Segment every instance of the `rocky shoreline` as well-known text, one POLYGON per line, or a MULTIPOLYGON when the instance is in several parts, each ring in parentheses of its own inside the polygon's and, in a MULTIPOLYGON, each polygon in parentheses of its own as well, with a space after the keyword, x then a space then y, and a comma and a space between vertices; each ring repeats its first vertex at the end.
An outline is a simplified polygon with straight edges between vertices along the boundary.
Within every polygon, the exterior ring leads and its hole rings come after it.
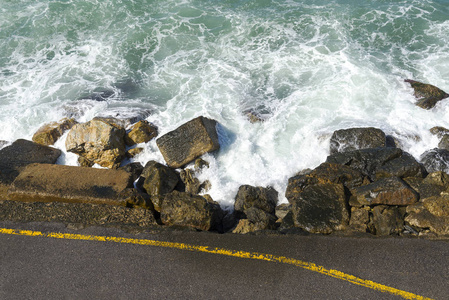
MULTIPOLYGON (((419 161, 400 148, 400 143, 377 128, 352 128, 335 131, 331 137, 329 155, 324 163, 312 170, 302 170, 289 179, 285 195, 289 203, 278 205, 278 192, 270 187, 242 185, 235 196, 229 195, 236 200, 232 211, 224 210, 206 193, 210 187, 210 181, 199 182, 198 175, 209 164, 201 158, 203 154, 220 150, 216 128, 217 121, 200 116, 159 137, 158 128, 144 120, 125 120, 97 117, 88 122, 79 124, 73 119, 66 119, 43 126, 35 134, 32 141, 20 139, 0 150, 0 219, 12 221, 56 221, 68 224, 99 225, 108 224, 127 224, 144 228, 184 228, 195 230, 242 234, 268 232, 283 234, 293 233, 312 234, 350 234, 361 233, 379 236, 400 236, 449 237, 449 129, 433 127, 430 131, 442 139, 438 148, 429 150, 422 154, 419 161), (123 161, 136 155, 143 149, 137 146, 155 139, 166 164, 150 161, 143 167, 139 162, 123 165, 123 161), (78 154, 79 167, 55 164, 62 151, 51 147, 67 131, 66 150, 78 154), (91 168, 95 163, 103 168, 91 168)), ((433 86, 407 80, 414 89, 418 107, 429 109, 449 95, 433 86)), ((252 115, 248 115, 250 123, 262 121, 252 115)))

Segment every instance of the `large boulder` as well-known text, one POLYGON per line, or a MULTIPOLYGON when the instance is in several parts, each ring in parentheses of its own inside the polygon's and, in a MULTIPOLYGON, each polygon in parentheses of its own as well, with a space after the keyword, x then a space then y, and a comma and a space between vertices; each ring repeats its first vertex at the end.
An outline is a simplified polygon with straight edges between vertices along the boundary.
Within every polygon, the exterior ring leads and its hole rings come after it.
POLYGON ((385 165, 387 162, 400 157, 403 155, 403 151, 398 148, 385 148, 381 147, 379 148, 373 148, 363 149, 333 154, 327 157, 326 162, 335 164, 339 164, 348 166, 359 171, 363 174, 371 178, 371 181, 375 179, 376 170, 381 166, 385 165))
POLYGON ((349 215, 347 201, 345 191, 343 184, 326 183, 324 184, 318 184, 307 186, 301 193, 286 195, 287 199, 292 205, 293 218, 295 226, 312 233, 319 233, 328 234, 337 230, 342 230, 346 228, 349 222, 349 215))
POLYGON ((143 120, 134 124, 131 129, 126 135, 125 138, 125 142, 128 146, 132 146, 136 144, 143 143, 145 143, 156 137, 158 135, 158 131, 157 127, 145 120, 143 120))
POLYGON ((407 215, 405 218, 406 223, 415 228, 422 230, 429 229, 430 231, 439 235, 449 235, 449 193, 442 193, 442 195, 427 198, 416 204, 407 207, 407 215))
POLYGON ((334 132, 331 138, 330 143, 330 153, 333 154, 339 152, 344 152, 361 149, 369 148, 386 147, 386 137, 385 133, 381 130, 376 128, 370 127, 368 128, 354 128, 338 130, 334 132))
POLYGON ((69 132, 66 141, 66 147, 67 151, 72 152, 84 157, 89 161, 99 164, 101 166, 109 168, 118 168, 125 155, 125 142, 124 144, 125 129, 113 123, 100 119, 95 119, 85 123, 75 125, 69 132))
POLYGON ((376 235, 382 236, 391 235, 398 235, 403 232, 404 228, 404 223, 405 207, 392 207, 380 205, 373 208, 373 223, 375 230, 376 235))
POLYGON ((370 184, 355 188, 354 190, 351 190, 352 196, 351 195, 350 205, 360 207, 364 205, 400 205, 404 206, 413 204, 417 202, 419 198, 419 194, 414 190, 404 181, 398 177, 388 177, 376 181, 370 184))
POLYGON ((389 177, 398 177, 402 178, 411 177, 418 177, 423 178, 427 173, 425 167, 421 164, 411 155, 405 152, 399 157, 386 162, 382 165, 378 166, 375 171, 375 178, 377 179, 389 177))
POLYGON ((218 203, 209 200, 201 196, 183 192, 173 191, 172 193, 166 194, 162 203, 160 214, 161 220, 165 225, 174 226, 188 227, 206 231, 219 229, 223 215, 223 213, 218 203))
POLYGON ((449 191, 449 175, 441 171, 437 171, 439 172, 434 172, 427 175, 424 179, 417 177, 404 178, 404 182, 405 180, 409 186, 419 193, 421 199, 423 199, 434 196, 440 196, 442 192, 446 192, 449 191))
POLYGON ((449 97, 449 94, 436 87, 432 85, 419 82, 414 80, 406 79, 405 82, 411 83, 411 86, 414 90, 414 94, 418 101, 416 104, 418 106, 425 109, 430 109, 434 107, 439 101, 449 97))
POLYGON ((57 140, 64 134, 64 132, 72 128, 78 122, 74 119, 70 119, 66 118, 58 122, 54 122, 46 124, 39 128, 33 136, 32 139, 35 142, 44 145, 54 145, 57 140))
POLYGON ((449 150, 436 148, 427 151, 422 154, 420 158, 421 162, 429 173, 439 171, 443 171, 447 173, 449 173, 449 150))
POLYGON ((5 199, 7 190, 9 186, 19 174, 22 169, 28 165, 34 163, 39 163, 54 164, 62 153, 60 150, 25 140, 19 139, 12 144, 0 150, 0 198, 5 199))
POLYGON ((241 185, 235 198, 234 211, 243 218, 245 210, 251 208, 255 208, 260 209, 265 212, 274 216, 276 207, 278 200, 278 192, 270 187, 266 188, 262 187, 256 187, 248 185, 241 185))
POLYGON ((175 168, 179 168, 191 162, 200 156, 206 153, 218 150, 220 146, 218 140, 218 135, 216 129, 217 121, 203 117, 198 117, 165 134, 156 140, 157 145, 169 167, 175 168))
POLYGON ((149 161, 145 166, 141 174, 143 181, 142 187, 151 197, 155 210, 160 211, 162 202, 164 198, 164 195, 172 192, 178 184, 180 180, 180 176, 175 170, 171 168, 161 164, 155 161, 149 161))
MULTIPOLYGON (((33 201, 46 202, 52 202, 56 201, 60 202, 104 204, 123 206, 127 206, 135 204, 126 202, 131 193, 123 193, 126 189, 132 187, 132 175, 124 170, 116 170, 89 168, 71 166, 44 164, 31 164, 24 169, 14 181, 8 191, 8 199, 27 202, 33 201)), ((142 201, 144 208, 149 206, 142 201)))

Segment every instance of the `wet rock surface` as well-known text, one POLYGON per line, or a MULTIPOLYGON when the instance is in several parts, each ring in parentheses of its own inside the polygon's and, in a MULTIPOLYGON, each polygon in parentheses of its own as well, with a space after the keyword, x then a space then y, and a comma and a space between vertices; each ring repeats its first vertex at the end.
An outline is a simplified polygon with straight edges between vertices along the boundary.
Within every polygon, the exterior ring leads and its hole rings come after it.
POLYGON ((409 83, 414 90, 414 95, 418 100, 416 105, 424 109, 430 109, 434 107, 438 102, 448 97, 449 97, 449 94, 438 88, 430 84, 422 83, 414 80, 406 79, 405 82, 409 83))
POLYGON ((50 145, 54 145, 57 140, 68 130, 72 128, 78 122, 74 119, 70 119, 66 118, 58 122, 54 122, 44 125, 36 131, 32 138, 33 141, 40 144, 49 146, 50 145))
POLYGON ((176 129, 160 137, 156 141, 158 147, 168 165, 173 168, 179 168, 193 161, 197 158, 206 153, 218 150, 220 146, 218 140, 218 136, 216 130, 217 121, 203 117, 198 117, 182 125, 176 129))
POLYGON ((331 138, 330 143, 330 153, 333 154, 339 152, 344 152, 361 149, 369 148, 386 147, 386 137, 385 133, 381 130, 376 128, 370 127, 368 128, 354 128, 338 130, 334 132, 331 138))
POLYGON ((131 129, 127 134, 126 132, 125 141, 126 145, 131 146, 141 143, 145 143, 151 140, 157 136, 158 134, 158 130, 156 126, 148 122, 148 121, 143 120, 134 124, 131 129))

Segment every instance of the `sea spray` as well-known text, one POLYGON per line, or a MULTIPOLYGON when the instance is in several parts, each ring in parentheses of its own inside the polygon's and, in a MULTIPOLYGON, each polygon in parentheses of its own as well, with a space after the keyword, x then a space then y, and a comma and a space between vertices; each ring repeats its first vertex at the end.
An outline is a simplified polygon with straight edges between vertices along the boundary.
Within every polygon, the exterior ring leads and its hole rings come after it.
MULTIPOLYGON (((0 116, 0 139, 10 141, 20 138, 30 138, 42 124, 71 116, 84 123, 96 116, 130 117, 138 114, 159 127, 161 135, 200 115, 219 121, 221 151, 204 156, 211 165, 199 175, 201 180, 209 179, 212 183, 211 196, 225 206, 232 205, 239 186, 245 184, 274 187, 279 193, 281 202, 286 202, 284 194, 288 178, 299 171, 319 165, 329 153, 329 140, 334 130, 355 127, 377 127, 395 138, 402 148, 417 158, 425 151, 437 146, 438 138, 430 134, 429 129, 435 126, 449 127, 449 104, 443 100, 431 111, 416 107, 412 89, 403 80, 408 78, 431 83, 449 92, 448 72, 449 68, 449 8, 446 1, 419 0, 354 2, 349 0, 269 1, 163 1, 135 0, 29 1, 0 3, 0 116), (264 122, 250 123, 246 115, 247 110, 262 116, 264 122), (102 91, 111 92, 103 99, 91 96, 102 91)), ((144 145, 145 151, 135 159, 144 164, 151 159, 163 162, 154 140, 144 145)), ((59 163, 76 165, 76 157, 66 152, 59 163)), ((55 146, 64 150, 64 136, 55 146)))

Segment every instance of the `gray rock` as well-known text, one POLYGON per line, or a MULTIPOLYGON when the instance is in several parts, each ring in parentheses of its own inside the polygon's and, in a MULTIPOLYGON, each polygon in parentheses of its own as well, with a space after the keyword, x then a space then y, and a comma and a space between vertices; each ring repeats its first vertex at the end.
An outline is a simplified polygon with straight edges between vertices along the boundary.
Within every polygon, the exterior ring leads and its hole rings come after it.
POLYGON ((417 162, 415 158, 406 152, 405 152, 399 157, 386 162, 375 169, 375 179, 390 177, 398 177, 402 178, 409 177, 417 177, 424 178, 427 173, 425 167, 421 164, 417 162))
POLYGON ((339 152, 344 152, 361 149, 369 148, 386 147, 386 137, 385 133, 381 130, 376 128, 370 127, 368 128, 354 128, 338 130, 334 132, 331 138, 330 143, 330 153, 333 154, 339 152))
POLYGON ((423 153, 420 158, 421 162, 429 173, 430 173, 438 171, 443 171, 447 173, 449 173, 449 151, 444 149, 440 149, 434 148, 436 149, 429 150, 423 153))
POLYGON ((318 184, 307 186, 302 192, 297 194, 293 197, 288 197, 288 201, 292 204, 293 219, 296 227, 299 227, 311 233, 319 233, 328 234, 337 230, 342 230, 346 228, 349 222, 349 217, 347 201, 343 184, 325 183, 327 184, 318 184))
POLYGON ((218 140, 216 128, 217 121, 203 117, 198 117, 182 125, 176 129, 162 136, 156 140, 157 145, 169 167, 176 168, 181 167, 193 161, 197 158, 206 153, 218 150, 220 146, 218 140))

